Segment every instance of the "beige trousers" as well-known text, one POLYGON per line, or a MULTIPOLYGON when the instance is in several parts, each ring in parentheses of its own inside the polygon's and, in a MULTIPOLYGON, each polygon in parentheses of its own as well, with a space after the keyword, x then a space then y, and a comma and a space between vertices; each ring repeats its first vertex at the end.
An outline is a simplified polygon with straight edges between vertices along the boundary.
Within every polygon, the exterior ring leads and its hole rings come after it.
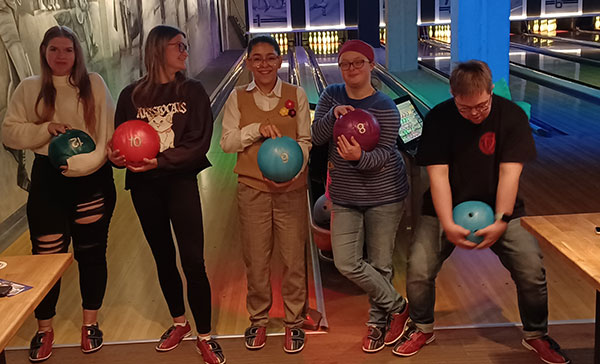
POLYGON ((260 191, 238 182, 238 202, 240 225, 240 232, 247 275, 248 294, 247 299, 247 308, 252 326, 268 326, 268 314, 272 304, 271 271, 271 259, 274 246, 278 247, 283 268, 281 293, 283 298, 285 313, 284 324, 288 327, 301 327, 303 320, 303 311, 307 296, 306 287, 306 246, 308 229, 307 216, 307 199, 305 187, 297 190, 283 193, 273 193, 260 191))

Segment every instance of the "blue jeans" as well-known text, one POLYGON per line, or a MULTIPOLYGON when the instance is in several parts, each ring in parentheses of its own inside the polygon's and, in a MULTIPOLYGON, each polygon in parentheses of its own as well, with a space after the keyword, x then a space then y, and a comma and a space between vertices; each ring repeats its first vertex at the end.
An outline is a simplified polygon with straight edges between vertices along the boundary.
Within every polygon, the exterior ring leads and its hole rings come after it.
MULTIPOLYGON (((491 249, 499 258, 504 267, 508 269, 517 288, 518 305, 524 332, 527 338, 542 337, 547 331, 547 319, 548 315, 546 278, 542 260, 542 256, 538 243, 520 224, 519 218, 510 221, 505 233, 496 243, 492 245, 491 249)), ((445 238, 438 219, 431 216, 421 216, 415 232, 414 240, 409 249, 407 281, 407 296, 411 303, 409 310, 411 318, 423 332, 432 332, 434 320, 435 290, 435 279, 444 261, 450 256, 456 246, 445 238)), ((474 294, 474 292, 465 292, 465 294, 474 294)))
POLYGON ((398 312, 403 309, 405 300, 395 289, 392 284, 393 271, 392 262, 396 233, 404 211, 404 201, 368 208, 349 208, 334 204, 332 209, 331 238, 335 266, 342 274, 361 288, 368 294, 371 306, 369 316, 368 325, 382 326, 386 325, 389 314, 398 312), (363 249, 366 243, 367 259, 363 258, 363 249))

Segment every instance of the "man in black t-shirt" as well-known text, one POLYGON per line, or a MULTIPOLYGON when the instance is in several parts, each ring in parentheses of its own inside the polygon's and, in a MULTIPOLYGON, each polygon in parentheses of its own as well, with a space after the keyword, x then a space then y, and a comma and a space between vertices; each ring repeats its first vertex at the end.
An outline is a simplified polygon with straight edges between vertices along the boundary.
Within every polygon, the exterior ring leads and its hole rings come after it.
POLYGON ((493 85, 489 67, 482 61, 470 61, 456 65, 450 78, 451 93, 454 97, 434 107, 427 115, 417 157, 418 164, 427 167, 431 188, 425 193, 422 212, 409 253, 408 264, 407 289, 411 322, 400 340, 393 349, 394 354, 402 356, 414 355, 425 345, 434 340, 435 279, 443 263, 457 246, 466 249, 480 249, 491 248, 511 274, 517 288, 519 309, 523 325, 524 338, 522 342, 525 347, 536 352, 545 363, 570 363, 557 344, 547 335, 547 287, 541 252, 536 240, 520 226, 520 217, 525 214, 523 202, 517 195, 523 164, 535 158, 535 145, 525 112, 512 102, 492 93, 493 85), (474 233, 484 239, 479 245, 466 239, 470 231, 456 224, 453 219, 452 210, 459 203, 474 200, 483 201, 494 209, 497 218, 493 224, 474 233))

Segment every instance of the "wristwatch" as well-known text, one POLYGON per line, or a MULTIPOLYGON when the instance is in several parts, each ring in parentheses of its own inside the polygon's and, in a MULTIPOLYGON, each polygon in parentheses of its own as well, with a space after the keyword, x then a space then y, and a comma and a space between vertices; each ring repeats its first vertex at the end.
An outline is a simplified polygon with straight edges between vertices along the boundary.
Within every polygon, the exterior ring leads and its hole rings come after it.
POLYGON ((501 220, 507 223, 511 221, 512 215, 510 215, 503 213, 499 212, 495 214, 495 221, 501 220))

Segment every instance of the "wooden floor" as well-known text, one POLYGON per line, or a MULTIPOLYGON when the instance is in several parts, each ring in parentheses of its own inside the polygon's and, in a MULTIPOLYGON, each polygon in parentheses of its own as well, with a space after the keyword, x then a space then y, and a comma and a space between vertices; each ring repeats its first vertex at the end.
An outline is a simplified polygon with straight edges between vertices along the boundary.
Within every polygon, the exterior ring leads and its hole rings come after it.
MULTIPOLYGON (((361 351, 359 337, 363 332, 357 329, 361 325, 347 325, 340 328, 339 317, 335 317, 331 333, 324 335, 310 335, 307 339, 305 350, 298 354, 285 354, 282 349, 283 336, 268 337, 266 346, 259 351, 251 352, 244 348, 242 339, 219 339, 229 364, 273 364, 277 363, 300 364, 377 364, 396 363, 409 364, 413 363, 426 364, 537 364, 541 362, 534 353, 527 350, 520 345, 520 331, 514 327, 446 330, 437 330, 436 340, 413 357, 401 358, 392 354, 390 347, 374 354, 366 354, 361 351)), ((153 343, 118 345, 107 345, 97 353, 85 355, 76 347, 54 349, 53 356, 45 363, 52 364, 73 364, 77 363, 96 364, 127 364, 136 362, 150 364, 179 363, 201 363, 200 356, 195 352, 194 341, 185 341, 181 346, 168 353, 156 353, 153 343)), ((578 325, 559 325, 551 328, 552 332, 574 364, 592 363, 593 357, 593 324, 580 324, 578 325)), ((26 350, 7 351, 7 363, 20 364, 28 363, 26 350)))

